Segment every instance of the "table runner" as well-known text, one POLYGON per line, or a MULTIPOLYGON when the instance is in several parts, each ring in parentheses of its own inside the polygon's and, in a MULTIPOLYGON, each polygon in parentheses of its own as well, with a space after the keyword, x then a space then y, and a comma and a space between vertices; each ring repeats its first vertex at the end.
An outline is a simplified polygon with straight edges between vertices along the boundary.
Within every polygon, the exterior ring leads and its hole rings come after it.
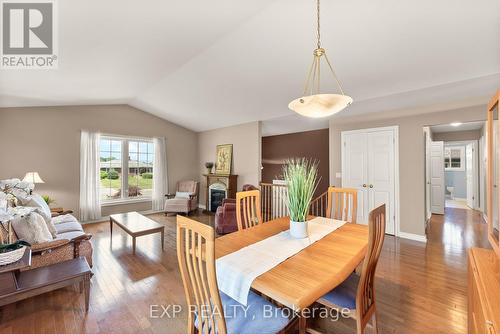
POLYGON ((308 222, 308 231, 309 237, 302 239, 296 239, 290 236, 289 230, 284 231, 224 256, 216 260, 216 264, 217 280, 219 289, 227 295, 241 304, 246 306, 248 294, 253 280, 262 274, 270 270, 279 264, 337 229, 347 222, 320 217, 316 217, 308 222))

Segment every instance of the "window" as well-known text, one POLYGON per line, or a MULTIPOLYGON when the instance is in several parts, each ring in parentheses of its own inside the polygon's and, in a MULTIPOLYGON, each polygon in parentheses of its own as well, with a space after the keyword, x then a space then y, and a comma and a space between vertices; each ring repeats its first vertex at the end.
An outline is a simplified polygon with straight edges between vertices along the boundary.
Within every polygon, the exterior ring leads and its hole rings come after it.
POLYGON ((111 203, 119 201, 148 199, 152 198, 153 174, 154 146, 151 140, 143 139, 114 137, 110 136, 102 136, 100 142, 100 191, 101 201, 105 203, 111 203), (126 188, 126 192, 121 190, 126 188))
POLYGON ((465 146, 451 146, 444 148, 444 160, 445 170, 454 171, 465 171, 465 146))

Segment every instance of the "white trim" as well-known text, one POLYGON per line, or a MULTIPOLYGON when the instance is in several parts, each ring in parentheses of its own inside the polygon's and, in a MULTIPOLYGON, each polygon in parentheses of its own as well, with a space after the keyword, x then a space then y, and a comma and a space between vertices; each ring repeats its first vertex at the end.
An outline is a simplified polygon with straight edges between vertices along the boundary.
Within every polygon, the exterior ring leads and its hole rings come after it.
MULTIPOLYGON (((101 223, 109 221, 109 215, 107 215, 95 220, 80 222, 82 225, 98 223, 101 223)), ((165 211, 161 210, 159 211, 151 210, 148 210, 144 211, 137 212, 143 215, 148 215, 158 213, 162 213, 165 211)))
POLYGON ((454 196, 453 200, 464 201, 466 202, 467 200, 467 198, 455 197, 454 196))
POLYGON ((115 134, 101 133, 101 137, 102 136, 112 139, 123 140, 123 139, 135 141, 139 141, 153 143, 153 137, 145 137, 137 136, 123 135, 115 134))
POLYGON ((101 207, 130 204, 133 203, 149 202, 153 202, 151 197, 143 197, 141 198, 123 198, 115 200, 102 201, 101 203, 101 207))
POLYGON ((402 238, 426 243, 427 242, 427 238, 425 235, 421 235, 399 231, 399 237, 402 238))
POLYGON ((394 171, 394 202, 394 213, 395 217, 394 222, 395 223, 394 230, 394 236, 398 237, 400 233, 400 193, 399 158, 399 128, 398 124, 393 126, 381 127, 363 129, 343 131, 341 133, 341 173, 342 177, 341 181, 343 186, 344 166, 345 156, 345 152, 343 144, 345 139, 345 134, 351 134, 367 132, 371 132, 386 131, 391 130, 394 134, 394 164, 395 162, 394 171))
POLYGON ((206 205, 200 204, 198 204, 198 208, 200 208, 204 210, 206 210, 206 205))

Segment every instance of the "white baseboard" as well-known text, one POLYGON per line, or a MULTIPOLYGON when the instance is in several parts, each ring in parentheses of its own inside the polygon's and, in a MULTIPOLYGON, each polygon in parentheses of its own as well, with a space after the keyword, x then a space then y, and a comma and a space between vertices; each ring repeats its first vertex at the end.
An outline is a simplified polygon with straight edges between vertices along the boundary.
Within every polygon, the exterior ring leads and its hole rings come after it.
POLYGON ((421 242, 427 243, 427 238, 425 235, 421 235, 409 233, 403 232, 400 231, 398 237, 421 242))
MULTIPOLYGON (((104 216, 98 219, 94 220, 87 221, 83 222, 79 222, 83 225, 96 223, 100 223, 104 222, 109 221, 109 214, 108 216, 104 216)), ((165 212, 162 210, 147 210, 145 211, 139 211, 140 214, 147 215, 152 214, 165 212)))
POLYGON ((204 210, 206 210, 206 206, 202 204, 199 204, 198 207, 204 210))
POLYGON ((454 196, 453 200, 462 201, 467 201, 467 198, 455 197, 454 196))

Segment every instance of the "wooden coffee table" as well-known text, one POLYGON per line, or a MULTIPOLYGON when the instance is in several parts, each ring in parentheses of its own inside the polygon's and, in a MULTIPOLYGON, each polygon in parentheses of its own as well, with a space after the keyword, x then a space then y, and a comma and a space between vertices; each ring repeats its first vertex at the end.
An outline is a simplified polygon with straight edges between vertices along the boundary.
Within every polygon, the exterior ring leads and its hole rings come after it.
POLYGON ((135 254, 136 244, 136 237, 157 233, 161 233, 161 245, 162 251, 164 248, 164 226, 136 212, 127 212, 129 213, 116 214, 110 215, 110 227, 111 237, 112 239, 113 223, 114 223, 120 227, 128 234, 132 236, 133 242, 133 254, 135 254))

